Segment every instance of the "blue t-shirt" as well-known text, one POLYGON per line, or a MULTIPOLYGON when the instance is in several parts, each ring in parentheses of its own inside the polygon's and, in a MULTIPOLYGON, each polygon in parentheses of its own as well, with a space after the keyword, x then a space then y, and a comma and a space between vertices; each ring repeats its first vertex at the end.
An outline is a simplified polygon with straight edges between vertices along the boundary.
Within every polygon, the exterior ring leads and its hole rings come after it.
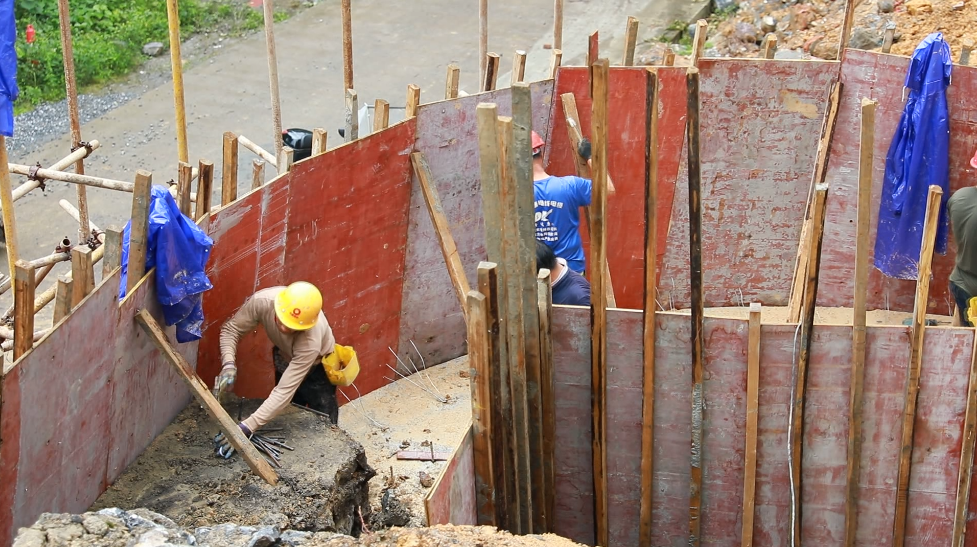
POLYGON ((554 304, 560 304, 586 306, 591 306, 591 288, 590 284, 584 277, 569 268, 565 275, 552 286, 552 298, 554 304))
POLYGON ((552 248, 557 257, 565 259, 572 270, 579 272, 584 272, 585 260, 579 229, 579 207, 590 205, 592 181, 575 176, 559 177, 551 176, 534 182, 534 187, 536 239, 542 241, 552 248))

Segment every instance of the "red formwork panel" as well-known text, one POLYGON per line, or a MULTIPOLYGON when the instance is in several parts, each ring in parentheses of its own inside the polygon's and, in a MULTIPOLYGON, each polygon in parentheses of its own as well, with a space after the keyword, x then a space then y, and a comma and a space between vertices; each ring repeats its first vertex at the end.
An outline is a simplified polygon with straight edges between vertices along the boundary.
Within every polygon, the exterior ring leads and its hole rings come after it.
MULTIPOLYGON (((863 98, 876 99, 879 104, 876 112, 873 172, 873 191, 870 254, 873 250, 887 153, 904 107, 904 80, 909 64, 909 58, 850 49, 846 51, 842 67, 843 94, 828 167, 829 192, 822 263, 832 267, 820 269, 819 305, 850 306, 852 301, 856 226, 860 120, 860 103, 863 98)), ((974 183, 974 170, 968 165, 977 145, 977 68, 955 65, 947 95, 950 117, 950 150, 949 167, 951 192, 974 183)), ((915 281, 891 279, 872 267, 869 280, 868 305, 870 309, 912 310, 914 301, 915 281)), ((948 289, 948 276, 953 267, 954 245, 952 238, 946 256, 934 255, 933 278, 929 295, 929 309, 931 313, 950 314, 952 301, 948 289)))
POLYGON ((424 501, 428 527, 442 524, 465 525, 477 526, 473 433, 470 426, 424 501))
MULTIPOLYGON (((324 310, 338 343, 356 347, 362 371, 356 383, 360 393, 367 393, 387 383, 383 376, 391 374, 384 364, 391 360, 388 348, 396 347, 399 335, 410 196, 411 167, 409 157, 415 139, 415 121, 410 120, 296 165, 287 179, 289 191, 283 277, 286 281, 305 280, 315 284, 322 293, 324 310)), ((356 391, 351 390, 345 395, 355 398, 356 391)))
MULTIPOLYGON (((647 129, 647 68, 612 67, 609 74, 608 170, 617 192, 608 198, 608 261, 618 307, 640 308, 643 296, 644 270, 644 247, 647 129)), ((659 107, 659 159, 658 252, 660 259, 665 251, 675 185, 684 138, 686 108, 685 68, 657 68, 660 84, 659 107)), ((589 96, 589 71, 583 67, 561 67, 558 71, 553 99, 552 121, 547 137, 546 162, 548 173, 559 176, 575 174, 575 165, 568 137, 561 95, 569 92, 575 96, 583 134, 590 137, 592 101, 589 96)), ((589 249, 586 227, 582 227, 585 248, 589 249)))
MULTIPOLYGON (((417 124, 415 150, 426 158, 452 234, 471 287, 476 287, 477 264, 487 258, 481 192, 476 108, 479 103, 497 103, 499 115, 511 116, 511 89, 505 89, 421 106, 416 119, 417 124)), ((394 346, 406 363, 409 355, 420 366, 410 342, 414 342, 428 365, 438 364, 462 355, 466 350, 466 329, 462 310, 448 274, 444 259, 416 175, 410 180, 410 207, 399 345, 394 346)), ((552 80, 531 84, 533 130, 546 135, 551 110, 552 80)), ((398 365, 388 352, 392 367, 398 365)))

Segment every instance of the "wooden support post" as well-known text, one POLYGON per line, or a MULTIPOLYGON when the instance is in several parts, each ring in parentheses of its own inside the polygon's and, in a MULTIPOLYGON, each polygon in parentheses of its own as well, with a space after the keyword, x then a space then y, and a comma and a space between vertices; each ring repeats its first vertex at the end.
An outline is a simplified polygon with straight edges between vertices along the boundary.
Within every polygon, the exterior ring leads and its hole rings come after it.
POLYGON ((553 49, 558 50, 562 50, 563 27, 564 11, 564 0, 554 0, 554 16, 553 39, 553 49))
POLYGON ((803 292, 807 275, 806 269, 809 263, 812 223, 813 193, 816 186, 823 183, 826 177, 831 144, 836 123, 839 105, 841 88, 840 82, 835 82, 832 86, 829 96, 828 104, 823 120, 811 185, 797 253, 788 307, 788 322, 795 323, 800 320, 801 304, 804 298, 803 292))
POLYGON ((290 171, 294 162, 294 150, 290 147, 285 146, 282 149, 276 163, 277 163, 279 175, 290 171))
POLYGON ((470 289, 461 259, 456 246, 436 187, 436 183, 424 156, 419 152, 415 152, 410 155, 414 171, 422 191, 425 201, 448 271, 449 276, 458 298, 462 310, 465 314, 466 320, 471 320, 467 315, 468 307, 466 303, 471 304, 470 289))
MULTIPOLYGON (((593 268, 591 302, 591 354, 593 421, 593 457, 596 537, 598 545, 609 546, 607 472, 607 367, 606 360, 607 354, 606 312, 607 306, 605 269, 600 266, 593 268)), ((607 243, 606 231, 607 183, 608 64, 607 59, 600 59, 591 67, 593 76, 592 131, 592 151, 593 185, 590 216, 591 258, 594 264, 600 265, 606 263, 607 243)))
POLYGON ((178 0, 166 0, 171 64, 171 70, 173 81, 174 99, 178 153, 178 160, 182 162, 189 162, 186 115, 185 109, 183 75, 180 39, 180 25, 178 5, 178 0))
POLYGON ((914 429, 922 361, 923 343, 934 247, 943 192, 939 186, 933 185, 929 188, 918 270, 914 310, 911 331, 910 355, 903 415, 900 455, 898 469, 895 513, 892 542, 893 547, 904 547, 908 508, 908 491, 912 460, 914 429))
POLYGON ((499 65, 501 56, 493 52, 487 53, 486 65, 486 69, 482 83, 482 87, 481 91, 494 91, 497 85, 499 65))
POLYGON ((645 264, 644 279, 643 322, 642 441, 641 456, 641 487, 639 545, 652 545, 652 507, 654 488, 654 408, 657 293, 657 242, 658 150, 659 84, 657 71, 649 69, 647 73, 646 100, 647 117, 646 121, 645 180, 645 239, 644 254, 645 264))
POLYGON ((862 437, 862 412, 866 350, 866 304, 868 289, 872 195, 872 177, 874 153, 874 125, 877 102, 863 97, 861 104, 861 122, 858 181, 856 237, 855 249, 852 358, 846 474, 846 497, 845 514, 846 530, 845 545, 851 547, 855 545, 856 539, 858 508, 858 488, 860 472, 862 437))
POLYGON ((589 35, 588 40, 587 60, 588 74, 588 84, 589 97, 593 98, 593 80, 594 82, 593 68, 599 57, 599 32, 595 30, 594 32, 589 35))
POLYGON ((237 199, 238 164, 238 140, 236 135, 231 132, 224 132, 223 137, 222 172, 221 205, 225 206, 233 202, 237 199))
POLYGON ((516 50, 513 60, 513 68, 512 66, 510 85, 524 81, 525 76, 526 52, 522 50, 516 50))
POLYGON ((94 276, 92 254, 92 249, 85 245, 80 245, 72 249, 71 254, 71 265, 73 286, 71 296, 71 307, 74 308, 94 289, 94 276))
POLYGON ((254 190, 259 188, 265 183, 265 162, 255 157, 252 161, 252 180, 251 189, 254 190))
MULTIPOLYGON (((75 74, 69 5, 67 0, 58 0, 59 19, 66 90, 66 95, 69 117, 69 123, 71 135, 71 147, 74 149, 82 146, 78 100, 75 74)), ((88 221, 87 192, 85 187, 80 185, 76 187, 79 216, 79 241, 85 241, 89 236, 88 221)), ((80 158, 75 164, 75 174, 84 175, 84 161, 80 158)))
POLYGON ((188 386, 195 397, 211 417, 217 421, 220 428, 234 449, 241 454, 251 470, 271 485, 277 484, 278 476, 268 463, 264 460, 238 426, 230 417, 196 373, 181 355, 175 351, 161 327, 149 312, 144 309, 138 311, 135 318, 165 359, 174 367, 188 386))
POLYGON ((180 162, 178 173, 177 196, 176 200, 181 213, 187 217, 191 217, 191 190, 192 168, 188 163, 180 162))
POLYGON ((766 59, 774 59, 777 49, 778 40, 777 35, 773 33, 769 33, 765 38, 762 49, 762 56, 766 59))
POLYGON ((406 103, 405 118, 408 119, 416 117, 420 103, 420 89, 417 85, 409 84, 407 90, 407 98, 406 103))
POLYGON ((853 26, 855 15, 856 4, 860 3, 856 0, 846 0, 843 21, 839 38, 837 57, 838 60, 842 60, 844 51, 848 46, 853 26))
POLYGON ((792 404, 788 436, 789 463, 791 486, 791 502, 789 514, 793 545, 801 545, 801 472, 803 441, 804 411, 804 396, 806 385, 806 374, 810 359, 811 344, 816 308, 821 247, 828 187, 823 183, 818 185, 815 189, 810 248, 807 258, 807 263, 800 333, 800 345, 797 358, 792 371, 793 383, 791 391, 792 404))
POLYGON ((342 0, 341 3, 343 58, 344 89, 348 92, 349 90, 354 89, 353 74, 352 32, 351 27, 351 0, 342 0))
POLYGON ((211 209, 212 188, 214 167, 213 163, 205 160, 199 160, 199 170, 198 185, 195 212, 195 219, 198 220, 209 213, 211 209))
POLYGON ((554 49, 552 52, 551 62, 549 70, 549 78, 556 80, 557 73, 562 61, 562 50, 554 49))
POLYGON ((629 16, 627 22, 625 38, 624 54, 622 64, 624 66, 634 66, 635 47, 636 49, 639 20, 633 16, 629 16))
POLYGON ((102 280, 106 279, 116 268, 120 267, 121 263, 122 231, 112 224, 105 230, 105 241, 102 247, 104 249, 104 259, 102 262, 102 280))
POLYGON ((33 306, 35 293, 34 270, 24 260, 18 260, 14 268, 14 297, 15 301, 14 332, 14 347, 13 360, 16 361, 33 347, 34 321, 34 311, 33 306))
POLYGON ((881 49, 881 52, 886 54, 890 53, 892 45, 894 41, 894 36, 896 27, 893 23, 885 27, 883 35, 883 41, 881 49))
POLYGON ((663 54, 663 58, 662 65, 667 67, 674 66, 675 57, 675 53, 670 47, 666 47, 666 48, 663 54))
POLYGON ((132 207, 127 269, 127 293, 137 285, 145 273, 146 251, 148 231, 148 211, 150 191, 152 184, 152 176, 148 171, 138 170, 136 176, 132 207))
POLYGON ((358 139, 358 132, 359 128, 358 113, 359 107, 357 93, 352 89, 347 89, 345 93, 345 130, 344 134, 345 142, 351 142, 358 139))
POLYGON ((374 110, 374 117, 373 132, 378 132, 389 127, 389 103, 385 100, 376 98, 374 110))
POLYGON ((975 338, 968 387, 967 403, 963 428, 957 490, 956 494, 951 547, 964 547, 973 469, 975 445, 975 435, 977 435, 977 338, 975 338))
POLYGON ((56 325, 63 319, 69 315, 72 308, 73 280, 69 277, 63 277, 58 279, 56 287, 55 298, 55 305, 53 313, 53 324, 56 325))
POLYGON ((691 62, 692 66, 698 67, 699 59, 702 58, 704 48, 707 37, 708 25, 707 21, 703 19, 699 19, 696 23, 696 27, 693 40, 692 49, 692 55, 691 62))
POLYGON ((971 53, 974 48, 974 40, 969 38, 964 39, 958 64, 965 66, 969 66, 970 61, 969 61, 971 53))
POLYGON ((445 99, 454 99, 458 97, 460 74, 460 67, 453 63, 448 65, 447 70, 445 93, 445 99))
MULTIPOLYGON (((273 132, 273 140, 275 147, 275 159, 281 156, 283 144, 278 72, 276 49, 273 26, 274 20, 273 0, 263 0, 263 15, 269 73, 270 96, 272 112, 273 132)), ((285 172, 280 166, 276 166, 280 175, 285 172)))
POLYGON ((757 449, 758 426, 760 346, 761 326, 761 305, 757 303, 751 303, 749 317, 748 344, 747 405, 746 422, 746 442, 744 454, 744 486, 741 547, 752 547, 756 481, 757 449))
POLYGON ((537 283, 540 343, 540 387, 543 421, 543 471, 544 475, 543 510, 547 518, 548 531, 552 531, 554 524, 556 474, 555 469, 555 454, 556 408, 554 380, 555 376, 553 358, 551 325, 552 307, 552 290, 549 270, 544 269, 539 272, 537 283))
POLYGON ((476 516, 478 525, 496 525, 495 486, 493 472, 492 447, 495 441, 492 420, 489 352, 487 298, 478 291, 471 291, 466 294, 466 305, 468 321, 468 353, 470 376, 474 464, 475 472, 476 516))
MULTIPOLYGON (((15 270, 15 265, 18 258, 18 242, 15 218, 15 212, 9 171, 0 167, 0 206, 2 206, 2 217, 8 266, 8 274, 13 277, 15 270)), ((7 153, 4 136, 0 134, 0 166, 7 164, 7 153)))
POLYGON ((692 390, 692 441, 691 450, 689 547, 698 547, 701 543, 702 464, 703 454, 702 440, 704 413, 704 396, 703 389, 704 373, 703 354, 704 350, 703 333, 703 296, 701 256, 701 187, 699 105, 699 71, 694 65, 687 71, 687 112, 688 167, 690 238, 691 334, 692 390))
POLYGON ((479 70, 479 76, 483 82, 486 81, 486 76, 488 57, 488 51, 487 47, 488 41, 488 0, 479 0, 479 50, 478 52, 480 65, 479 70))
POLYGON ((323 153, 327 150, 327 133, 325 129, 321 128, 314 128, 313 130, 312 145, 311 156, 316 156, 323 153))

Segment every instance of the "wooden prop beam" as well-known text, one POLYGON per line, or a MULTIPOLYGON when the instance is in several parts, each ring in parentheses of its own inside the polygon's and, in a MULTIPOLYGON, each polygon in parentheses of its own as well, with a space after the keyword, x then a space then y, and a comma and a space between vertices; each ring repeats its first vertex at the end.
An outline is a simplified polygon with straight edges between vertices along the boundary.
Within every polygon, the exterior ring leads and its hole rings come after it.
POLYGON ((775 58, 775 56, 777 49, 778 39, 776 34, 770 33, 765 38, 762 49, 762 54, 763 58, 770 60, 775 58))
POLYGON ((916 292, 911 330, 910 355, 902 426, 901 447, 898 467, 896 500, 892 542, 893 547, 904 547, 908 508, 908 492, 912 461, 913 442, 921 369, 926 314, 929 296, 929 288, 932 269, 932 260, 943 192, 939 186, 934 185, 929 188, 918 270, 916 292))
POLYGON ((557 75, 558 70, 561 65, 562 59, 562 50, 554 49, 552 52, 551 62, 549 70, 549 78, 555 80, 557 75))
POLYGON ((460 74, 460 67, 453 63, 448 65, 447 70, 445 93, 445 99, 453 99, 458 98, 460 74))
POLYGON ((178 171, 177 198, 176 198, 179 209, 183 215, 191 218, 191 205, 192 201, 191 194, 191 189, 192 167, 187 163, 180 161, 178 171))
POLYGON ((180 35, 180 25, 178 5, 178 0, 166 0, 171 64, 171 71, 173 79, 174 100, 178 153, 178 161, 189 162, 186 115, 185 108, 184 90, 180 35))
POLYGON ((58 278, 55 294, 55 305, 53 313, 53 324, 56 325, 63 319, 69 315, 72 309, 73 280, 67 277, 58 278))
POLYGON ((265 150, 249 139, 242 135, 237 138, 240 145, 243 146, 257 155, 266 162, 277 170, 277 158, 268 151, 265 150))
POLYGON ((843 21, 839 39, 837 59, 842 60, 844 51, 848 46, 853 27, 855 16, 855 10, 856 6, 859 2, 856 0, 846 0, 843 21))
MULTIPOLYGON (((73 54, 70 15, 68 0, 58 0, 59 21, 66 90, 66 100, 68 108, 72 148, 77 148, 82 146, 79 110, 73 54)), ((88 238, 88 219, 87 192, 85 186, 76 186, 76 192, 79 214, 79 236, 81 242, 88 238)), ((84 175, 84 161, 80 158, 75 164, 75 173, 84 175)))
POLYGON ((752 547, 753 543, 756 478, 758 426, 760 347, 761 325, 761 304, 751 302, 749 315, 748 348, 747 401, 746 426, 746 442, 744 454, 744 486, 741 547, 752 547))
MULTIPOLYGON (((282 136, 282 128, 277 56, 276 51, 276 45, 273 28, 274 20, 273 0, 263 0, 263 15, 267 54, 267 59, 269 74, 270 98, 271 102, 273 129, 273 141, 275 148, 275 158, 280 157, 283 145, 282 136)), ((279 175, 284 172, 275 161, 269 162, 278 169, 279 175)))
POLYGON ((622 64, 624 66, 633 66, 636 46, 637 42, 637 37, 639 24, 639 20, 633 16, 629 16, 627 22, 625 38, 624 54, 622 64))
POLYGON ((343 67, 344 83, 344 89, 347 91, 354 89, 353 72, 352 32, 351 23, 351 0, 342 0, 341 4, 342 22, 343 67))
MULTIPOLYGON (((52 171, 61 171, 65 169, 70 165, 75 164, 88 157, 92 152, 100 147, 100 142, 97 140, 90 140, 87 147, 80 147, 61 160, 47 168, 52 171)), ((42 180, 29 180, 12 190, 13 197, 13 201, 17 201, 41 185, 42 180)))
POLYGON ((414 84, 409 84, 407 88, 407 93, 405 113, 405 119, 408 119, 416 117, 420 104, 420 87, 414 84))
POLYGON ((103 178, 51 170, 52 169, 37 169, 33 167, 24 165, 8 163, 9 173, 24 175, 30 175, 33 170, 35 178, 55 180, 112 190, 127 192, 132 192, 132 183, 103 178))
MULTIPOLYGON (((8 273, 13 279, 16 265, 19 254, 19 248, 15 218, 15 211, 9 172, 0 169, 0 206, 2 206, 2 217, 8 265, 8 273)), ((0 165, 8 161, 4 135, 0 135, 0 165)))
POLYGON ((872 195, 872 178, 874 151, 874 125, 877 102, 863 97, 861 105, 861 120, 858 185, 853 307, 852 360, 846 474, 846 496, 845 515, 846 527, 845 546, 854 546, 856 539, 858 508, 858 489, 862 441, 862 412, 866 350, 866 302, 868 289, 872 195))
POLYGON ((13 360, 16 361, 33 347, 34 321, 34 313, 33 306, 35 293, 34 270, 25 261, 19 260, 14 267, 14 297, 15 301, 14 332, 14 348, 13 360))
POLYGON ((152 184, 152 176, 148 171, 138 170, 136 176, 133 197, 127 270, 127 293, 137 285, 145 273, 146 251, 148 231, 148 211, 150 191, 152 184))
POLYGON ((564 0, 554 0, 554 16, 553 39, 553 49, 558 50, 562 50, 563 29, 564 11, 564 0))
POLYGON ((344 134, 345 142, 351 142, 358 139, 359 123, 358 109, 359 111, 358 98, 356 91, 352 89, 347 89, 345 93, 345 130, 344 134))
POLYGON ((71 297, 71 307, 74 308, 94 289, 94 277, 92 249, 85 245, 81 245, 73 248, 71 253, 72 279, 73 283, 71 297))
POLYGON ((161 354, 176 370, 188 386, 195 397, 211 417, 217 421, 220 428, 234 449, 241 454, 250 469, 268 483, 274 486, 278 481, 278 476, 268 463, 257 451, 234 420, 229 416, 204 383, 181 355, 175 351, 161 327, 149 312, 144 309, 137 312, 135 319, 150 338, 161 354))
POLYGON ((233 132, 225 132, 223 135, 221 197, 221 205, 225 206, 233 202, 237 199, 238 168, 238 138, 233 132))
POLYGON ((696 27, 693 40, 692 49, 692 54, 691 63, 693 67, 698 67, 699 61, 702 57, 707 37, 708 27, 707 21, 703 19, 699 19, 696 23, 696 27))
POLYGON ((646 122, 646 140, 648 145, 645 151, 646 184, 645 189, 645 238, 644 253, 645 263, 643 313, 643 348, 641 481, 639 545, 652 545, 652 516, 654 485, 654 407, 657 294, 656 276, 657 272, 657 239, 658 160, 659 84, 657 72, 650 68, 647 73, 646 104, 648 115, 646 122))
POLYGON ((964 541, 966 534, 967 516, 969 507, 975 446, 975 434, 977 434, 977 338, 975 338, 968 388, 967 404, 963 429, 960 461, 956 496, 951 547, 964 547, 964 541))
POLYGON ((548 531, 552 531, 554 524, 551 516, 554 515, 556 498, 555 485, 556 481, 555 460, 556 403, 554 389, 554 369, 551 326, 552 308, 552 289, 549 270, 543 269, 539 273, 537 282, 540 343, 540 389, 543 419, 543 457, 544 489, 542 502, 548 525, 548 531))
POLYGON ((196 199, 195 218, 197 220, 201 219, 211 211, 211 206, 214 166, 214 163, 204 160, 199 160, 199 167, 198 187, 196 199))
POLYGON ((492 455, 491 449, 494 442, 492 418, 488 328, 487 298, 478 291, 471 291, 466 294, 466 315, 468 319, 468 344, 471 394, 472 420, 477 522, 480 525, 496 525, 495 490, 492 455))
POLYGON ((513 58, 513 68, 512 66, 510 85, 524 81, 525 77, 526 57, 526 52, 522 50, 517 50, 513 58))
POLYGON ((479 75, 483 82, 486 81, 486 75, 488 56, 488 0, 479 0, 479 50, 478 52, 480 65, 479 70, 479 75))
POLYGON ((448 271, 453 287, 458 297, 461 308, 468 320, 468 304, 471 304, 470 289, 466 274, 438 193, 433 175, 427 162, 422 153, 415 152, 410 155, 414 171, 418 179, 425 201, 448 271))
POLYGON ((482 82, 481 91, 494 91, 497 85, 498 75, 501 56, 493 52, 486 53, 486 68, 482 82))
POLYGON ((373 131, 378 132, 389 127, 389 105, 388 101, 381 99, 376 99, 374 109, 374 118, 373 131))
POLYGON ((106 279, 116 268, 120 267, 121 261, 122 231, 114 226, 109 226, 105 232, 105 242, 102 247, 104 250, 104 258, 102 266, 102 280, 106 279))
POLYGON ((252 180, 251 189, 254 190, 259 188, 265 183, 265 161, 257 158, 252 159, 252 180))
POLYGON ((321 128, 314 128, 313 131, 311 156, 316 156, 327 151, 327 133, 325 129, 321 128))

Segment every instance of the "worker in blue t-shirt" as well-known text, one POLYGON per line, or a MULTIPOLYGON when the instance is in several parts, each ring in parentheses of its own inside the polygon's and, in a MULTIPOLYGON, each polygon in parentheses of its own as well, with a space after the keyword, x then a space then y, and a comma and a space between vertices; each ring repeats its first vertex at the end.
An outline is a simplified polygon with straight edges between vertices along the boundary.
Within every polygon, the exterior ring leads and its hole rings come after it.
MULTIPOLYGON (((586 264, 579 229, 580 217, 579 208, 591 205, 592 181, 577 176, 557 177, 549 175, 544 169, 542 153, 545 143, 537 133, 532 132, 532 142, 536 239, 545 243, 552 248, 557 257, 564 259, 573 271, 583 274, 586 264)), ((590 143, 584 138, 577 152, 590 163, 590 143)), ((614 194, 614 187, 608 176, 608 195, 614 194)))
POLYGON ((537 240, 536 259, 537 273, 544 268, 550 271, 550 278, 552 286, 552 303, 557 304, 587 306, 591 306, 591 287, 589 282, 581 275, 570 269, 564 259, 556 257, 552 249, 544 243, 537 240))

